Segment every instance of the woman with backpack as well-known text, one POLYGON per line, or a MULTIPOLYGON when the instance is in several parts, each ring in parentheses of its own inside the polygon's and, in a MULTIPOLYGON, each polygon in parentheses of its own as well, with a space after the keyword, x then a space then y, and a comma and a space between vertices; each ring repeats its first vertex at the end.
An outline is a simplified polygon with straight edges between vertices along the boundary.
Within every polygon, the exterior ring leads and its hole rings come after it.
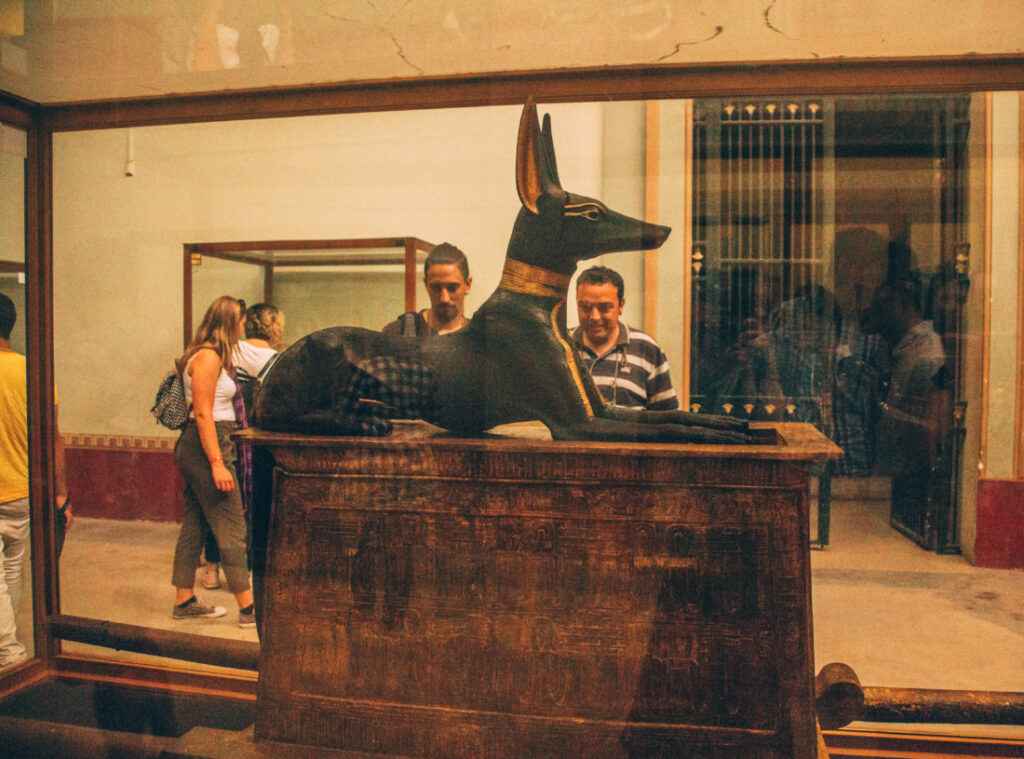
MULTIPOLYGON (((276 358, 281 347, 285 320, 284 314, 276 307, 267 303, 257 303, 247 309, 245 316, 245 331, 246 339, 239 342, 233 353, 233 363, 247 414, 251 412, 259 384, 276 358)), ((215 589, 220 587, 219 564, 221 560, 217 541, 211 530, 207 531, 204 550, 204 566, 201 583, 204 588, 215 589)), ((251 480, 248 475, 251 467, 241 466, 238 471, 246 520, 246 540, 248 564, 251 569, 251 480)), ((239 461, 244 461, 250 455, 245 447, 240 446, 238 452, 239 461)))
POLYGON ((246 559, 246 524, 235 465, 236 459, 235 446, 229 437, 244 418, 240 389, 234 378, 234 355, 242 334, 245 303, 230 296, 222 296, 214 301, 207 310, 189 346, 178 362, 189 411, 189 418, 175 446, 175 460, 185 482, 183 519, 175 551, 172 580, 177 592, 172 616, 176 619, 215 618, 226 615, 226 608, 201 603, 194 593, 195 571, 203 546, 204 520, 218 541, 228 586, 239 606, 238 626, 245 628, 255 627, 254 606, 246 559))

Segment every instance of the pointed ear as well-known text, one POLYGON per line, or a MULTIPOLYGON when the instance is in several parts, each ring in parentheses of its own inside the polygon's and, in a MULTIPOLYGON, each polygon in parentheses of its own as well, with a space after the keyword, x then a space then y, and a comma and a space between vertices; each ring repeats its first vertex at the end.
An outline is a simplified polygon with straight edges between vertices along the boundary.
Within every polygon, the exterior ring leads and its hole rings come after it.
POLYGON ((565 198, 558 177, 551 134, 550 115, 545 115, 543 133, 540 129, 535 103, 531 97, 526 104, 521 118, 517 146, 517 162, 516 166, 517 188, 523 206, 533 213, 538 213, 538 198, 545 194, 553 194, 565 198))
POLYGON ((540 132, 535 103, 532 97, 526 102, 520 123, 517 144, 516 171, 517 189, 522 205, 534 214, 538 213, 537 200, 543 192, 541 181, 540 156, 540 132))
POLYGON ((553 188, 561 189, 560 178, 559 180, 553 140, 550 113, 544 116, 542 137, 545 151, 546 175, 546 182, 542 181, 545 185, 549 182, 553 188))

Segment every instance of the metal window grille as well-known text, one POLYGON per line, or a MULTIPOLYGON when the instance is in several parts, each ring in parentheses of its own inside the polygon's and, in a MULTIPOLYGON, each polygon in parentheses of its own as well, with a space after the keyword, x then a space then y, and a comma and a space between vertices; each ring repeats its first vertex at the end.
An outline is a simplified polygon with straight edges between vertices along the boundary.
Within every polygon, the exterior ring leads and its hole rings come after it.
POLYGON ((815 293, 817 287, 827 286, 826 236, 831 232, 833 213, 830 162, 831 112, 825 100, 699 101, 695 106, 694 143, 694 196, 693 293, 694 317, 691 327, 691 409, 755 419, 789 420, 814 417, 828 433, 827 394, 809 394, 805 397, 786 396, 773 384, 762 342, 779 307, 799 295, 815 293))

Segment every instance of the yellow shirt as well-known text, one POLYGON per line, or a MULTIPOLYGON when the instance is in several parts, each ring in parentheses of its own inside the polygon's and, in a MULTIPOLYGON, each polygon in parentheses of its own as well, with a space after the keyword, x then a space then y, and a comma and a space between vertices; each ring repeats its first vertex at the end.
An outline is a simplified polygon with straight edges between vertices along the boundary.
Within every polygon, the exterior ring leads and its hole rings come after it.
POLYGON ((29 493, 28 474, 26 361, 24 355, 3 350, 0 354, 0 503, 27 497, 29 493))

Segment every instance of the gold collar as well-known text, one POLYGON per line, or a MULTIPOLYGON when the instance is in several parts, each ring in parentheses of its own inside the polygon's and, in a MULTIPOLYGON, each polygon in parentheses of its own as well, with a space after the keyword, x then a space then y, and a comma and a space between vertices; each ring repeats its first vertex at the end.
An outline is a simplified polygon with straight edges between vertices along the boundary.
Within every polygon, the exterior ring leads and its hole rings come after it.
POLYGON ((514 292, 544 297, 551 297, 562 301, 566 300, 568 288, 572 275, 561 274, 510 259, 506 259, 499 287, 514 292))

